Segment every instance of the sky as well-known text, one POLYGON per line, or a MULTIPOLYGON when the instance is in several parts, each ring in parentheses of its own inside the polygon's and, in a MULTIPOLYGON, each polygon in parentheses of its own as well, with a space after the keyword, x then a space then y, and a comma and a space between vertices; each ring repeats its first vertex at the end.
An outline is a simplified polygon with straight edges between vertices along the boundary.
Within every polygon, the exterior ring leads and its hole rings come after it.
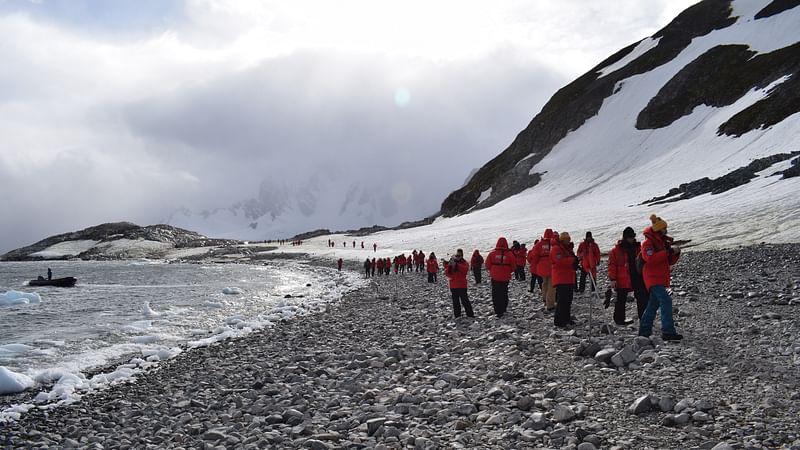
POLYGON ((178 209, 200 211, 223 207, 257 196, 264 183, 295 184, 320 171, 339 173, 343 184, 357 178, 367 185, 407 180, 413 205, 405 210, 409 221, 435 213, 445 196, 462 185, 470 173, 501 152, 556 91, 616 51, 656 32, 694 0, 530 0, 464 1, 297 0, 292 2, 263 0, 0 0, 0 211, 0 253, 61 233, 107 222, 127 220, 143 225, 164 222, 178 209))

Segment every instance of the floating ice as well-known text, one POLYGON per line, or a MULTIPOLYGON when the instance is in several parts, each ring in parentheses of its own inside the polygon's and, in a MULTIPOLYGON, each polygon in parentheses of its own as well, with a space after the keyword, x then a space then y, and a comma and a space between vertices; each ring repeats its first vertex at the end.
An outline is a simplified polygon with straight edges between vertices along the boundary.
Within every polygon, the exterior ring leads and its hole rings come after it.
POLYGON ((28 345, 16 343, 0 345, 0 354, 7 353, 23 353, 31 351, 36 349, 36 348, 28 345))
POLYGON ((34 380, 23 374, 14 372, 8 369, 4 366, 0 366, 0 395, 18 393, 34 386, 35 384, 34 380))
POLYGON ((145 300, 142 310, 143 315, 146 317, 158 317, 162 315, 162 313, 160 312, 154 311, 150 306, 150 302, 145 300))
POLYGON ((242 294, 242 290, 240 288, 236 287, 225 287, 222 291, 223 294, 228 295, 237 295, 242 294))
POLYGON ((137 336, 133 338, 133 342, 140 344, 150 344, 154 343, 158 341, 158 339, 156 336, 148 335, 146 336, 137 336))
POLYGON ((41 304, 41 298, 38 293, 28 293, 11 290, 4 293, 0 294, 0 306, 27 304, 41 304))

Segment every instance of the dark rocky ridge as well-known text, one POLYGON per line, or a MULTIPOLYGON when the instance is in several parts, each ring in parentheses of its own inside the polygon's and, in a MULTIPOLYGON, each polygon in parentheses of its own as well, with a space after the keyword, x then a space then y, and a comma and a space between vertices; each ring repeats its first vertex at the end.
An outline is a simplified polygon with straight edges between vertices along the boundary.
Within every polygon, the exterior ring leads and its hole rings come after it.
POLYGON ((638 43, 621 50, 557 92, 547 103, 542 110, 516 138, 506 150, 479 169, 466 185, 450 194, 443 202, 440 213, 448 217, 464 213, 474 208, 485 208, 537 184, 542 174, 529 174, 531 168, 544 158, 569 131, 577 129, 588 119, 597 114, 604 100, 611 95, 618 81, 649 71, 670 61, 689 45, 692 39, 734 24, 737 18, 730 18, 731 6, 729 0, 705 0, 685 10, 669 24, 652 37, 660 39, 659 44, 627 65, 599 79, 597 71, 622 59, 633 50, 638 43), (481 193, 492 187, 492 195, 478 206, 477 201, 481 193))
POLYGON ((800 6, 800 0, 773 0, 770 4, 765 7, 754 16, 756 20, 769 17, 778 14, 784 11, 795 7, 800 6))
MULTIPOLYGON (((794 81, 800 73, 800 43, 765 54, 757 54, 746 45, 721 45, 711 49, 687 65, 660 89, 658 93, 639 114, 636 125, 637 129, 652 129, 666 127, 682 117, 691 114, 695 107, 705 104, 714 107, 729 106, 754 88, 763 88, 784 76, 791 76, 794 81)), ((800 97, 795 81, 782 89, 780 85, 771 91, 767 101, 763 100, 741 112, 720 127, 719 132, 738 136, 754 129, 775 124, 800 110, 800 97)))
MULTIPOLYGON (((636 44, 621 50, 557 92, 529 124, 502 153, 480 168, 465 186, 453 192, 444 200, 439 214, 448 217, 491 206, 538 183, 542 174, 531 171, 569 131, 577 129, 598 112, 604 100, 612 94, 619 81, 654 69, 672 60, 695 38, 732 25, 739 18, 731 16, 730 0, 705 0, 685 10, 652 38, 660 38, 659 44, 618 70, 599 78, 597 71, 622 59, 634 49, 636 44), (478 204, 479 195, 492 188, 488 199, 478 204)), ((717 106, 729 105, 754 88, 762 88, 786 75, 791 77, 770 91, 767 97, 740 112, 719 127, 719 132, 736 137, 752 130, 772 126, 800 110, 800 47, 795 45, 750 59, 752 52, 745 46, 725 45, 711 49, 672 78, 639 114, 636 128, 653 128, 667 126, 702 103, 717 106)), ((798 2, 776 0, 761 10, 756 18, 770 17, 797 6, 798 2)))
MULTIPOLYGON (((748 183, 757 176, 757 172, 763 171, 776 163, 789 159, 798 155, 800 151, 789 153, 783 153, 757 159, 747 165, 715 179, 709 179, 708 177, 682 184, 676 188, 672 188, 667 194, 655 197, 641 203, 642 205, 646 204, 650 206, 684 200, 708 193, 715 195, 748 183)), ((783 179, 792 177, 798 166, 794 159, 792 168, 779 172, 783 179)))
MULTIPOLYGON (((194 232, 164 224, 152 225, 143 227, 129 222, 118 222, 98 225, 78 231, 52 236, 31 245, 14 250, 0 256, 0 261, 18 261, 39 260, 43 258, 29 256, 33 253, 36 253, 56 244, 67 241, 88 240, 103 242, 108 242, 120 239, 145 240, 172 244, 176 248, 190 248, 234 244, 240 241, 221 239, 212 239, 194 232)), ((91 249, 76 256, 65 257, 61 259, 97 259, 102 257, 97 249, 91 249)))

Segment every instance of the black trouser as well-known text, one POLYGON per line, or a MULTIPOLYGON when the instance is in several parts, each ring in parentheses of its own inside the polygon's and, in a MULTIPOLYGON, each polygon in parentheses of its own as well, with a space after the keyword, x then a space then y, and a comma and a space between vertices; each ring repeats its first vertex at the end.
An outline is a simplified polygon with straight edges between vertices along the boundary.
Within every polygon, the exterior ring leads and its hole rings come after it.
POLYGON ((509 301, 508 294, 509 281, 501 281, 491 280, 492 290, 492 300, 494 311, 497 317, 502 317, 507 310, 509 301))
POLYGON ((481 283, 481 275, 482 277, 481 267, 473 267, 473 273, 476 285, 481 283))
POLYGON ((373 267, 371 267, 371 276, 373 276, 374 278, 375 274, 375 268, 373 267))
POLYGON ((367 278, 370 277, 370 268, 365 268, 365 274, 367 278))
POLYGON ((623 324, 625 320, 625 306, 627 298, 627 294, 632 291, 634 292, 634 296, 637 304, 637 315, 640 320, 646 308, 649 298, 648 292, 644 289, 635 290, 625 288, 627 289, 616 289, 617 293, 613 318, 616 324, 623 324))
POLYGON ((434 283, 436 280, 436 274, 432 272, 428 272, 428 283, 434 283))
POLYGON ((543 282, 542 278, 532 273, 531 274, 531 279, 530 292, 534 292, 535 289, 538 282, 539 287, 541 287, 543 282))
POLYGON ((555 286, 556 294, 556 310, 554 316, 554 323, 556 326, 563 327, 569 325, 571 314, 571 308, 574 292, 574 284, 561 284, 555 286))
MULTIPOLYGON (((583 292, 585 291, 587 275, 590 274, 582 269, 581 269, 579 285, 577 292, 583 292)), ((594 283, 591 283, 591 291, 593 292, 595 291, 595 287, 594 283)))
POLYGON ((474 315, 471 304, 469 300, 467 292, 467 288, 451 288, 454 316, 457 318, 461 316, 461 307, 463 304, 467 317, 474 317, 474 315))

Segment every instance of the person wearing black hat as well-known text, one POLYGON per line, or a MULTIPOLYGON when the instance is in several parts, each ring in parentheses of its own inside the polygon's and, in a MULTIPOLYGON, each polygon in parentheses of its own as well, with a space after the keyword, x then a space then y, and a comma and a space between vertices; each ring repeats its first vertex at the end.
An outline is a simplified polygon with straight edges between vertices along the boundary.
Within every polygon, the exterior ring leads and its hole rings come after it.
POLYGON ((586 231, 585 238, 580 244, 576 254, 580 262, 580 281, 576 291, 579 292, 585 292, 587 274, 591 273, 593 282, 591 286, 591 291, 595 291, 596 287, 595 285, 597 278, 597 267, 600 262, 601 255, 599 247, 593 238, 591 231, 586 231))
MULTIPOLYGON (((637 315, 640 320, 646 308, 649 296, 642 275, 636 267, 636 259, 641 250, 640 244, 636 239, 635 231, 630 227, 626 227, 623 232, 622 238, 610 252, 608 262, 608 274, 612 289, 616 290, 616 300, 613 318, 617 325, 626 325, 633 322, 625 319, 625 306, 628 294, 632 291, 637 303, 637 315)), ((610 298, 608 295, 604 304, 606 308, 610 305, 610 298)))

